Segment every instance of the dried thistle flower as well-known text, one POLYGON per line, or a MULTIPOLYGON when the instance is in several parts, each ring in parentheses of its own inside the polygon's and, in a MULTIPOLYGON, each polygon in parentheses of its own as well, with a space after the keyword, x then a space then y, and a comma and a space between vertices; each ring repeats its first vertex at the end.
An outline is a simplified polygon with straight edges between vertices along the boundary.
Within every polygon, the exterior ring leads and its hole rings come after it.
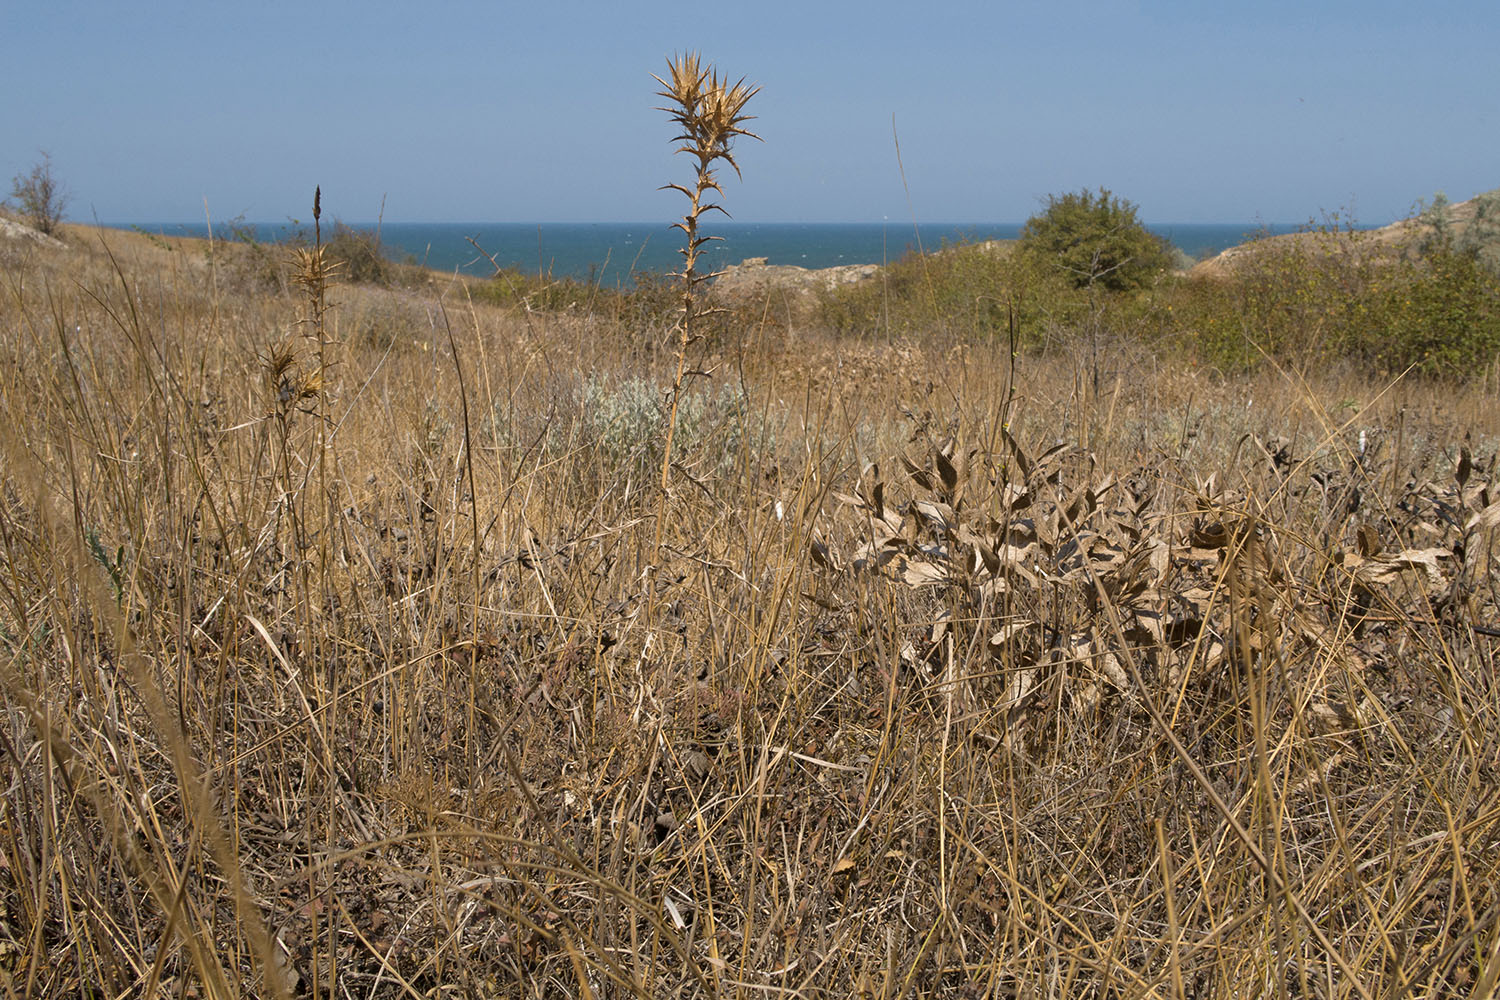
POLYGON ((673 384, 662 468, 662 490, 668 490, 673 436, 688 347, 694 340, 694 320, 698 315, 695 289, 712 275, 698 272, 698 258, 703 244, 719 238, 698 235, 701 214, 714 209, 729 216, 720 203, 704 201, 709 191, 723 193, 715 175, 715 161, 723 160, 741 174, 731 148, 736 137, 761 138, 742 126, 753 117, 743 113, 748 102, 761 88, 747 84, 743 78, 732 84, 710 65, 704 64, 697 53, 689 52, 668 60, 668 78, 652 75, 665 89, 657 93, 669 103, 656 109, 666 112, 682 131, 672 140, 680 144, 675 152, 685 153, 697 159, 696 179, 691 187, 671 182, 662 188, 679 191, 690 200, 690 207, 673 227, 684 232, 682 311, 676 373, 673 384))
MULTIPOLYGON (((669 101, 671 105, 655 109, 667 112, 683 131, 673 140, 684 144, 677 150, 698 157, 700 164, 700 191, 709 188, 720 190, 713 180, 711 169, 714 159, 725 159, 739 174, 739 168, 732 154, 732 140, 738 136, 760 138, 742 127, 743 123, 754 118, 743 113, 745 105, 761 88, 747 85, 743 78, 732 85, 712 68, 701 65, 699 54, 690 52, 669 60, 669 80, 652 75, 665 89, 657 94, 669 101), (708 183, 702 186, 705 173, 708 183)), ((682 191, 691 198, 695 193, 680 185, 672 184, 665 187, 682 191)))

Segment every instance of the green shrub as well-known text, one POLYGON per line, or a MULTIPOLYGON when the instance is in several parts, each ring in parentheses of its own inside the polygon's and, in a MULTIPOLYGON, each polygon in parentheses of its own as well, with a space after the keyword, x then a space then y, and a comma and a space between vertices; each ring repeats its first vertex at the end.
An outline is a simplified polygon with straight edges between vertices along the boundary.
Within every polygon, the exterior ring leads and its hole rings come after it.
POLYGON ((1403 262, 1396 277, 1377 298, 1375 320, 1352 345, 1353 349, 1385 372, 1400 372, 1410 368, 1427 375, 1460 376, 1492 364, 1500 350, 1500 276, 1485 264, 1477 249, 1438 248, 1417 261, 1403 262))
MULTIPOLYGON (((287 289, 292 266, 292 251, 311 247, 314 241, 313 232, 294 221, 266 242, 259 238, 255 226, 245 222, 242 215, 214 226, 221 237, 209 243, 209 251, 215 258, 222 276, 250 290, 287 289)), ((340 265, 334 277, 343 283, 387 285, 401 284, 414 268, 388 258, 377 232, 361 229, 336 220, 323 245, 328 259, 340 265)))
POLYGON ((1166 240, 1148 231, 1137 217, 1137 206, 1100 188, 1096 195, 1088 190, 1049 197, 1047 208, 1024 224, 1018 250, 1034 261, 1059 268, 1077 288, 1101 285, 1115 292, 1143 287, 1174 262, 1166 240))
POLYGON ((1236 303, 1242 329, 1259 349, 1279 358, 1307 364, 1320 362, 1343 353, 1363 339, 1371 318, 1363 313, 1392 276, 1393 256, 1368 233, 1334 221, 1306 234, 1301 241, 1269 241, 1250 260, 1238 278, 1236 303))
POLYGON ((1389 375, 1410 371, 1429 376, 1460 376, 1491 364, 1500 348, 1500 276, 1485 265, 1476 246, 1461 251, 1441 227, 1410 256, 1366 231, 1325 226, 1293 240, 1277 239, 1251 249, 1233 274, 1216 278, 1188 278, 1162 287, 1170 320, 1165 328, 1208 363, 1227 371, 1253 367, 1269 357, 1304 369, 1344 359, 1389 375))
POLYGON ((1500 275, 1500 188, 1476 196, 1474 216, 1470 222, 1459 245, 1459 249, 1472 251, 1490 271, 1500 275))
POLYGON ((1430 228, 1420 245, 1421 252, 1429 254, 1441 250, 1455 250, 1474 254, 1483 266, 1500 275, 1500 188, 1476 195, 1468 204, 1472 210, 1461 226, 1455 218, 1455 208, 1443 192, 1437 192, 1430 203, 1419 203, 1417 219, 1430 228))
POLYGON ((471 293, 475 299, 495 305, 521 307, 529 311, 550 311, 560 312, 587 306, 595 299, 595 289, 589 284, 572 279, 538 275, 515 268, 505 268, 473 288, 471 293))
POLYGON ((1013 245, 993 243, 959 243, 925 255, 910 253, 889 265, 874 278, 822 292, 816 314, 822 326, 837 334, 864 337, 924 337, 935 332, 983 338, 1007 335, 1013 309, 1021 342, 1039 343, 1056 327, 1078 321, 1089 305, 1055 267, 1038 267, 1033 261, 1015 254, 1013 245))

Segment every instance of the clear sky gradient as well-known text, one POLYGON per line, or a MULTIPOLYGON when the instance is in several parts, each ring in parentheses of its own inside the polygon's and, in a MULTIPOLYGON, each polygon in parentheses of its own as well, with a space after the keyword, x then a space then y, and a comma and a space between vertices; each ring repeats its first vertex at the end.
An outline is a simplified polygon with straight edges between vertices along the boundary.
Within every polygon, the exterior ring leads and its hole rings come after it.
POLYGON ((241 216, 250 221, 307 220, 314 184, 323 185, 326 212, 352 222, 387 221, 637 221, 671 217, 681 197, 657 187, 687 178, 690 162, 670 154, 671 128, 653 92, 668 55, 688 48, 764 88, 748 108, 764 141, 737 148, 744 178, 726 180, 726 205, 738 221, 1024 221, 1050 193, 1103 185, 1137 203, 1148 222, 1297 222, 1338 210, 1372 225, 1404 216, 1415 201, 1443 189, 1455 202, 1500 185, 1500 4, 1492 0, 1261 0, 1251 3, 1060 0, 1056 2, 737 0, 722 3, 592 2, 286 2, 11 0, 0 5, 0 180, 28 169, 46 148, 72 196, 68 216, 81 220, 183 222, 241 216), (893 115, 911 198, 908 205, 892 137, 893 115))

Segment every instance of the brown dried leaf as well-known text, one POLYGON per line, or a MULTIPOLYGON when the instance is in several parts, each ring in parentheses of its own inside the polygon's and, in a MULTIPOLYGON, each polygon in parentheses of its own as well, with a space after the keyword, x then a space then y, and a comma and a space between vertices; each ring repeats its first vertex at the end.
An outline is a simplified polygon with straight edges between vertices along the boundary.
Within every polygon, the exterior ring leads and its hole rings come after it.
POLYGON ((924 500, 917 500, 912 504, 913 509, 926 520, 929 524, 946 532, 952 532, 957 530, 956 517, 952 508, 947 503, 935 502, 924 500))
POLYGON ((951 450, 951 446, 935 454, 935 461, 938 473, 947 496, 951 499, 955 492, 959 478, 958 470, 950 460, 947 452, 951 450))
POLYGON ((1020 619, 1003 626, 990 637, 988 644, 992 651, 997 651, 1014 637, 1028 629, 1035 627, 1037 623, 1031 619, 1020 619))
POLYGON ((1164 539, 1156 538, 1150 544, 1148 560, 1153 576, 1152 581, 1154 585, 1160 585, 1165 579, 1170 568, 1171 560, 1171 547, 1164 539))
POLYGON ((1192 547, 1196 549, 1212 550, 1225 547, 1228 543, 1229 534, 1222 521, 1216 521, 1202 526, 1194 526, 1190 533, 1189 540, 1192 547))
POLYGON ((1098 668, 1116 689, 1124 692, 1128 690, 1130 686, 1129 678, 1113 651, 1104 650, 1097 660, 1098 668))
POLYGON ((944 565, 918 560, 905 560, 901 572, 901 578, 907 586, 914 588, 945 583, 951 579, 951 574, 948 568, 944 565))
POLYGON ((1439 560, 1452 558, 1452 552, 1443 548, 1418 549, 1411 549, 1370 560, 1354 569, 1356 578, 1366 584, 1392 584, 1399 580, 1403 572, 1410 570, 1423 570, 1428 582, 1439 586, 1443 583, 1439 560))
POLYGON ((817 566, 833 572, 842 572, 843 568, 836 553, 831 550, 827 544, 819 540, 814 540, 811 544, 810 551, 812 562, 817 566))
POLYGON ((1483 529, 1493 528, 1500 524, 1500 501, 1490 504, 1471 516, 1466 523, 1466 530, 1483 529))
POLYGON ((928 472, 916 465, 904 456, 901 456, 901 461, 906 471, 916 483, 924 489, 931 491, 935 489, 933 481, 928 472))

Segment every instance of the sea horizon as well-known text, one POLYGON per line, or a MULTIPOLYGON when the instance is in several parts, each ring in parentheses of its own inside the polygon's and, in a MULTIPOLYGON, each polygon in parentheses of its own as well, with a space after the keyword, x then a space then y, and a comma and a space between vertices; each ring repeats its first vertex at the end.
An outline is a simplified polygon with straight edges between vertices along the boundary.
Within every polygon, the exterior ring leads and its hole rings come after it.
MULTIPOLYGON (((622 284, 643 272, 663 274, 681 267, 680 234, 668 221, 628 223, 561 223, 535 222, 409 223, 349 222, 351 228, 378 233, 386 256, 442 271, 486 276, 496 265, 554 277, 622 284)), ((1025 223, 928 222, 920 223, 745 223, 717 221, 703 231, 723 238, 706 245, 703 269, 717 269, 749 259, 764 258, 771 264, 815 268, 892 262, 915 250, 931 251, 955 243, 1016 239, 1025 223)), ((1226 223, 1146 223, 1146 228, 1162 236, 1189 257, 1197 260, 1260 235, 1296 232, 1307 223, 1230 222, 1226 223)), ((312 226, 296 222, 233 222, 212 224, 212 237, 269 243, 312 239, 312 226)), ((204 238, 210 235, 208 223, 105 223, 107 227, 162 235, 204 238)), ((335 224, 323 225, 323 239, 330 238, 335 224)))

